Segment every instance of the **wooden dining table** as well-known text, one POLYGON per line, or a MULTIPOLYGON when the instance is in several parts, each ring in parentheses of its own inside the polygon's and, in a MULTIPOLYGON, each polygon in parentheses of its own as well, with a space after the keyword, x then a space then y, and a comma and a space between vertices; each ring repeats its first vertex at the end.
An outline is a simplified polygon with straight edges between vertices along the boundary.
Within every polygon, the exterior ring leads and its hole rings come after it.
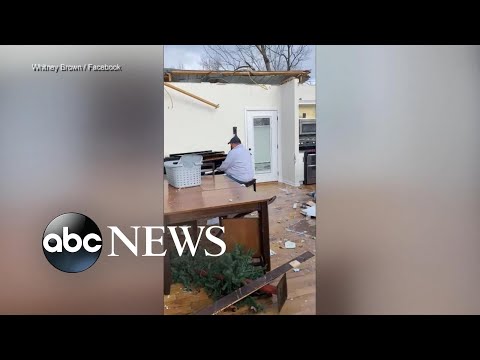
MULTIPOLYGON (((262 265, 269 271, 271 267, 270 260, 270 250, 268 205, 276 199, 260 192, 256 192, 250 187, 246 187, 221 174, 215 176, 202 176, 201 185, 193 187, 178 189, 168 184, 167 180, 164 181, 164 225, 169 226, 183 224, 191 222, 195 224, 199 220, 247 214, 258 210, 262 265)), ((169 257, 167 252, 164 270, 164 292, 167 296, 170 292, 171 274, 169 257)))

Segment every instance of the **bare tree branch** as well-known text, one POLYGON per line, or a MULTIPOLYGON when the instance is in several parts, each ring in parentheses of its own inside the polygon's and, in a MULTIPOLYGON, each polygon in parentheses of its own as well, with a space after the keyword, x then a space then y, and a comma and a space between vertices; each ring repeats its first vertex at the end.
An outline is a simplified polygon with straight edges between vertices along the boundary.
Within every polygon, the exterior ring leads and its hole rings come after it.
POLYGON ((201 63, 203 68, 209 70, 235 70, 247 66, 253 70, 278 70, 276 71, 298 69, 310 56, 310 48, 306 45, 235 45, 231 46, 219 45, 208 45, 204 47, 205 54, 202 58, 201 63))

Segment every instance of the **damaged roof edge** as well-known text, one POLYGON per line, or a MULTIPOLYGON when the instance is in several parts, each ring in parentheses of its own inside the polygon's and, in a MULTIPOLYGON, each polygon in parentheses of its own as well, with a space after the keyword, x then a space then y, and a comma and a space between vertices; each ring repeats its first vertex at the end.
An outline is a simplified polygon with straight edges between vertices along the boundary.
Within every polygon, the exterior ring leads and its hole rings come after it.
POLYGON ((165 69, 164 74, 164 82, 182 82, 199 83, 204 82, 230 84, 228 83, 245 84, 259 84, 280 85, 286 82, 292 78, 297 78, 301 84, 310 79, 310 70, 271 71, 223 71, 201 70, 187 70, 165 69))

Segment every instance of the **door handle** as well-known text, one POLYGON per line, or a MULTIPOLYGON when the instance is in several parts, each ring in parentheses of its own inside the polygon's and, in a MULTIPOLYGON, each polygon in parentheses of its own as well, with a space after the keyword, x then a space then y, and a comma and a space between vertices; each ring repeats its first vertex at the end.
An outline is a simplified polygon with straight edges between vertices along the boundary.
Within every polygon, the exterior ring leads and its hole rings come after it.
POLYGON ((316 165, 307 165, 307 167, 316 167, 316 165))

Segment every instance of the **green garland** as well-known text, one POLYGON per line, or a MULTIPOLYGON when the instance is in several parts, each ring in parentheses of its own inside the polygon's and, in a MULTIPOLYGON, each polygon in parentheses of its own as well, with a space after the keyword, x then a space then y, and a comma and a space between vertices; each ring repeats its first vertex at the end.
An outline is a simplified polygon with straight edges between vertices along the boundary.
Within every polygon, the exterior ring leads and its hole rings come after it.
MULTIPOLYGON (((252 265, 252 251, 245 251, 241 246, 237 245, 231 253, 225 253, 219 257, 207 257, 202 249, 198 249, 195 257, 189 253, 182 256, 177 255, 171 259, 172 279, 174 283, 181 283, 189 291, 200 288, 204 288, 209 296, 215 300, 231 293, 244 285, 244 282, 247 278, 253 280, 264 275, 264 268, 252 265)), ((250 296, 235 304, 239 307, 244 306, 254 307, 258 312, 264 309, 250 296)))

